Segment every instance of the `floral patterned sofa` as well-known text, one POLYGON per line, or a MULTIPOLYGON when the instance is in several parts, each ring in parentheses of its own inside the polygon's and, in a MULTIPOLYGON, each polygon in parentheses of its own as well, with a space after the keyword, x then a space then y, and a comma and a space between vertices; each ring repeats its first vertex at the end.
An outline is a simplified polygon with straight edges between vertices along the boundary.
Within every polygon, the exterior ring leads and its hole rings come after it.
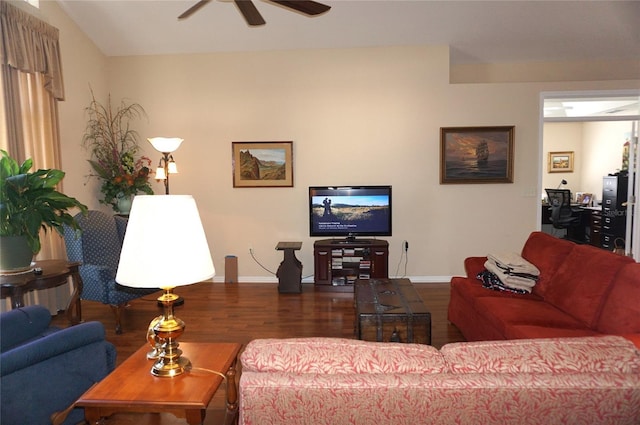
POLYGON ((251 341, 241 355, 242 371, 239 387, 239 425, 289 425, 438 424, 577 424, 640 424, 640 351, 627 339, 616 336, 594 337, 451 343, 439 350, 427 345, 370 342, 330 338, 262 339, 251 341))

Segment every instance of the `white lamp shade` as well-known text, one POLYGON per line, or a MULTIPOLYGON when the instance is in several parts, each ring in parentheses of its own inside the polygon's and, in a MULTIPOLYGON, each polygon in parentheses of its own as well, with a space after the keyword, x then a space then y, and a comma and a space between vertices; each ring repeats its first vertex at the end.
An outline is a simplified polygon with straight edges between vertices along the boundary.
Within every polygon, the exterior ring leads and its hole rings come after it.
POLYGON ((166 175, 165 170, 163 167, 158 167, 156 170, 155 179, 158 180, 164 180, 166 179, 166 175))
POLYGON ((187 285, 211 279, 214 275, 215 271, 206 237, 195 201, 191 195, 139 195, 134 198, 125 235, 116 277, 118 283, 125 286, 140 288, 170 288, 187 285))
POLYGON ((156 137, 147 139, 157 151, 164 153, 168 153, 173 152, 178 149, 178 148, 184 139, 178 138, 156 137))

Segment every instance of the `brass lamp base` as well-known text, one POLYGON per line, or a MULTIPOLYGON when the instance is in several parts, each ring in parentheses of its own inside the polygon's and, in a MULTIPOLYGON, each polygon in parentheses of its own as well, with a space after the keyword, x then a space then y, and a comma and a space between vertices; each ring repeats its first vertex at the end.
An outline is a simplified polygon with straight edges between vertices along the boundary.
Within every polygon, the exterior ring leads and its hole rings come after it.
POLYGON ((151 348, 151 349, 147 354, 147 359, 157 360, 160 356, 162 344, 157 337, 154 331, 154 327, 161 321, 164 316, 160 315, 153 319, 150 323, 147 332, 147 340, 151 348))
POLYGON ((155 338, 151 338, 148 333, 148 340, 157 349, 157 353, 148 353, 147 357, 157 359, 151 370, 152 375, 159 377, 172 377, 177 376, 191 369, 191 363, 187 358, 181 357, 182 352, 179 348, 177 340, 184 332, 185 324, 182 320, 174 316, 173 311, 173 307, 174 303, 179 297, 172 292, 174 288, 163 288, 165 292, 158 298, 158 302, 163 304, 164 310, 163 315, 154 319, 150 325, 155 338))
POLYGON ((159 377, 172 377, 177 376, 191 369, 192 366, 190 360, 184 357, 180 357, 170 362, 165 363, 163 358, 158 359, 158 360, 153 366, 151 370, 152 375, 159 377))

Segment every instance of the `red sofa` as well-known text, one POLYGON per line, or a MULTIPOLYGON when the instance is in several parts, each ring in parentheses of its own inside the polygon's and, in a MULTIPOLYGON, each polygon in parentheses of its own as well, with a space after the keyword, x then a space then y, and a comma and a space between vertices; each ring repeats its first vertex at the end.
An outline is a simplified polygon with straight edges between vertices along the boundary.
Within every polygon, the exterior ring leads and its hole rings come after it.
POLYGON ((560 337, 578 337, 611 334, 624 336, 633 340, 640 348, 640 264, 629 258, 587 245, 581 245, 540 232, 532 232, 522 249, 521 256, 540 270, 539 280, 530 294, 523 295, 486 289, 476 277, 484 268, 486 257, 468 257, 464 262, 466 277, 453 277, 451 283, 450 302, 448 308, 448 320, 458 327, 468 341, 560 337))

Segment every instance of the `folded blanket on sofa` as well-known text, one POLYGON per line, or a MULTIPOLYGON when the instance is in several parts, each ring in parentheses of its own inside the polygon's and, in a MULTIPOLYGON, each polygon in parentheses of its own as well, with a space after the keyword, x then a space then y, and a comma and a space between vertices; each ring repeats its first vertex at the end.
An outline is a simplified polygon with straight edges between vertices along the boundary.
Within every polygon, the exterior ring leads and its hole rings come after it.
POLYGON ((488 271, 493 274, 506 286, 515 289, 523 290, 530 293, 537 282, 537 277, 525 277, 508 274, 505 271, 490 260, 487 260, 484 265, 487 270, 488 271))
POLYGON ((476 276, 482 283, 482 286, 485 288, 497 291, 514 292, 512 293, 523 294, 530 293, 530 288, 521 289, 507 286, 501 282, 499 278, 493 273, 487 270, 485 270, 481 272, 476 276))
POLYGON ((541 273, 537 267, 529 262, 520 255, 513 252, 506 252, 508 253, 488 254, 487 259, 495 264, 507 274, 525 277, 537 277, 541 273))

